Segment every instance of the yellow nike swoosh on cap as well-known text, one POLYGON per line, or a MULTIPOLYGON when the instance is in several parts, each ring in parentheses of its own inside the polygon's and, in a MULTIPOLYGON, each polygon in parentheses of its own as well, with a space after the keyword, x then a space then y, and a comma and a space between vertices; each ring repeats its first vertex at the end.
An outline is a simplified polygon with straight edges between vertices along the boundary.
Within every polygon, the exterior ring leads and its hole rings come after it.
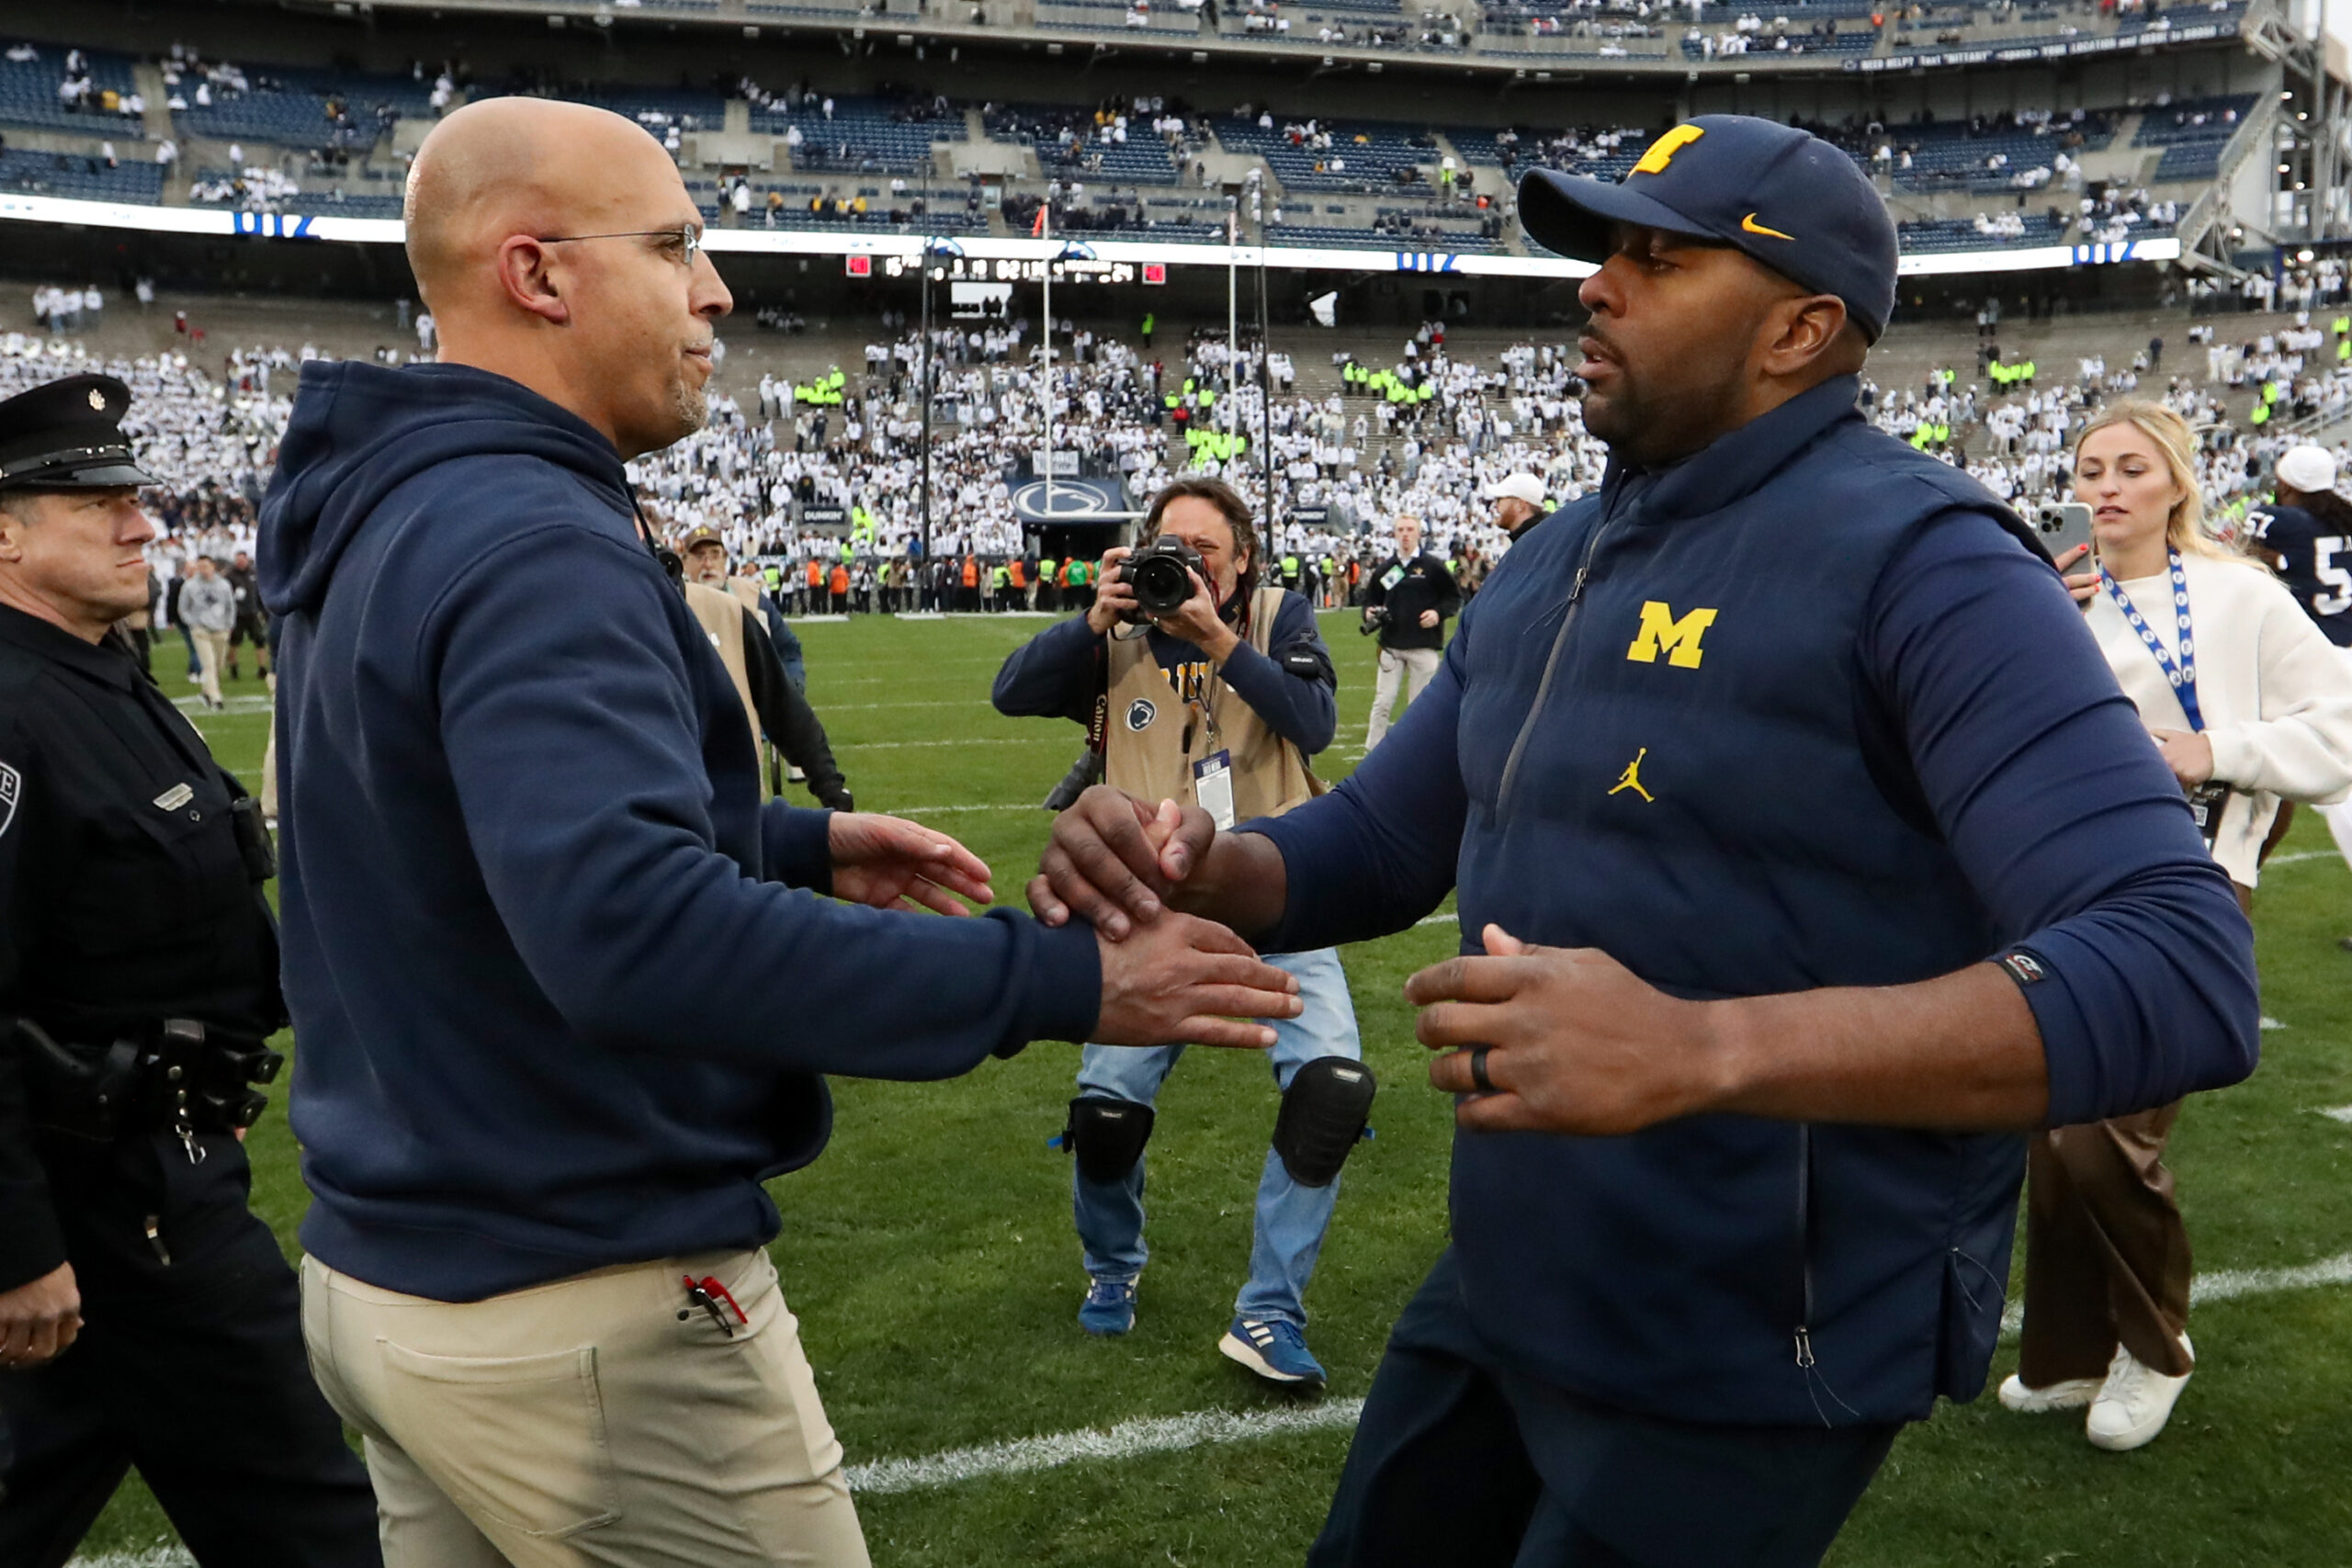
POLYGON ((1751 212, 1743 219, 1741 228, 1746 232, 1780 238, 1793 242, 1794 236, 1758 223, 1756 212, 1751 212))

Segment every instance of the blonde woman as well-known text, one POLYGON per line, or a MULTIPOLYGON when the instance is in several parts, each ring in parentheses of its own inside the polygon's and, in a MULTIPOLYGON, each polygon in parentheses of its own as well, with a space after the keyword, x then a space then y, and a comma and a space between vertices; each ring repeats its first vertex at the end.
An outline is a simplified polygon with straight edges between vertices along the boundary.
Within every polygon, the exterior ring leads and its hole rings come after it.
MULTIPOLYGON (((2283 800, 2332 801, 2352 787, 2352 671, 2269 571, 2213 544, 2203 532, 2191 430, 2164 406, 2130 400, 2086 425, 2074 456, 2075 497, 2094 510, 2095 570, 2068 578, 2103 653, 2187 795, 2212 853, 2249 908, 2262 847, 2283 800)), ((2030 1151, 2025 1315, 2018 1372, 2001 1386, 2001 1403, 2018 1412, 2088 1408, 2086 1436, 2103 1450, 2135 1450, 2160 1434, 2195 1365, 2187 1326, 2191 1251, 2162 1154, 2179 1103, 2150 1111, 2038 1134, 2030 1151)))

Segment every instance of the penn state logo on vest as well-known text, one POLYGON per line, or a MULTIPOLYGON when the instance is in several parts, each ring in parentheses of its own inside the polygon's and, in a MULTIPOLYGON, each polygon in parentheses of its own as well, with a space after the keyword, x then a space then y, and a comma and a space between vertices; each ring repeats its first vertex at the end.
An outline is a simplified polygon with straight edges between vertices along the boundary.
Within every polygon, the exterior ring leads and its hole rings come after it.
POLYGON ((5 834, 12 823, 21 790, 21 777, 17 770, 4 763, 0 763, 0 834, 5 834))
POLYGON ((1154 721, 1157 712, 1155 705, 1148 699, 1138 698, 1130 704, 1125 715, 1126 727, 1133 732, 1141 732, 1154 721))

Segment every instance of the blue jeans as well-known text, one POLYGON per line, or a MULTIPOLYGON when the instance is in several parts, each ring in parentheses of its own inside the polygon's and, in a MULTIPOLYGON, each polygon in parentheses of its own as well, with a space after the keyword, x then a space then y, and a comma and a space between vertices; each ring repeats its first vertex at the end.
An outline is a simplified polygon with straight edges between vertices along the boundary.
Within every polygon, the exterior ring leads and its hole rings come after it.
MULTIPOLYGON (((1238 1315, 1306 1325, 1302 1296, 1313 1271, 1335 1203, 1339 1182, 1317 1189, 1299 1185, 1270 1147, 1258 1189, 1250 1277, 1236 1299, 1238 1315)), ((1335 948, 1267 957, 1267 961, 1298 977, 1304 1010, 1297 1019, 1270 1021, 1277 1034, 1270 1057, 1278 1089, 1286 1089, 1299 1066, 1324 1055, 1361 1060, 1361 1043, 1345 976, 1335 948)), ((1088 1273, 1098 1279, 1134 1280, 1148 1258, 1143 1236, 1145 1167, 1141 1159, 1122 1182, 1097 1183, 1073 1170, 1075 1220, 1088 1273)), ((1185 1047, 1138 1048, 1088 1044, 1077 1080, 1080 1091, 1149 1105, 1185 1047)))

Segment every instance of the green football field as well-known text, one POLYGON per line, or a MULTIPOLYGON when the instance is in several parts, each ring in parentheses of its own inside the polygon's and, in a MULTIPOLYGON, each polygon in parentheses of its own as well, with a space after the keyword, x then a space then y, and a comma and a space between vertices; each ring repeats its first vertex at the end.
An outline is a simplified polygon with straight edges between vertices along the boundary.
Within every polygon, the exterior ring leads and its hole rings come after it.
MULTIPOLYGON (((1388 1324, 1444 1244, 1449 1103, 1428 1087, 1399 987, 1408 974, 1454 951, 1456 928, 1444 919, 1345 953, 1368 1057, 1383 1079, 1373 1141, 1358 1147, 1309 1298, 1310 1342, 1333 1376, 1320 1404, 1271 1393, 1214 1351, 1246 1266, 1254 1185, 1276 1108, 1266 1063, 1250 1055, 1195 1051, 1168 1085, 1150 1153, 1151 1263, 1132 1337, 1097 1342, 1073 1323, 1084 1282, 1069 1215, 1069 1165, 1049 1146, 1070 1095, 1076 1049, 1047 1043, 951 1084, 835 1083, 839 1124, 822 1160, 773 1187, 786 1224, 773 1250, 853 1466, 965 1453, 938 1463, 865 1471, 860 1509, 878 1564, 1260 1565, 1299 1562, 1317 1528, 1388 1324)), ((2095 1452, 2072 1417, 2010 1417, 1989 1397, 1947 1408, 1905 1435, 1830 1560, 1839 1564, 2339 1565, 2352 1553, 2352 1127, 2322 1112, 2352 1104, 2352 961, 2335 942, 2352 930, 2352 882, 2316 817, 2306 815, 2274 862, 2257 903, 2267 1060, 2252 1082, 2191 1106, 2172 1145, 2207 1294, 2192 1323, 2201 1367, 2164 1438, 2137 1455, 2095 1452)), ((959 836, 993 866, 1000 900, 1019 903, 1048 821, 1035 807, 1079 750, 1074 725, 997 716, 986 698, 995 667, 1041 620, 804 624, 811 691, 862 807, 910 814, 959 836)), ((256 1205, 290 1250, 305 1201, 281 1108, 274 1106, 254 1134, 256 1205)), ((1362 742, 1374 656, 1343 615, 1324 623, 1341 670, 1341 738, 1320 770, 1343 775, 1362 742)), ((91 1556, 168 1561, 169 1528, 134 1481, 89 1541, 91 1556)), ((258 769, 265 724, 250 670, 230 713, 199 721, 223 761, 250 779, 258 769)), ((156 656, 174 694, 186 691, 176 644, 156 656)))

